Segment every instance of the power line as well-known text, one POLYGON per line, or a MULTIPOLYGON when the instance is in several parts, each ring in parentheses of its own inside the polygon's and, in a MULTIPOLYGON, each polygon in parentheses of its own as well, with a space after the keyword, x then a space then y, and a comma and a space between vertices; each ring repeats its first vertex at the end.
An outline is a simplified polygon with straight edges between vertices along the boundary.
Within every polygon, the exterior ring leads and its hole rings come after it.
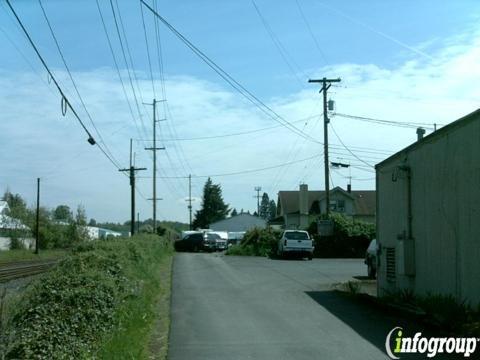
POLYGON ((323 59, 324 61, 327 65, 329 64, 325 55, 321 48, 317 39, 314 33, 313 32, 308 20, 307 19, 301 6, 299 1, 295 0, 297 6, 302 18, 315 45, 320 55, 323 59))
POLYGON ((164 18, 160 15, 143 0, 140 0, 151 12, 155 14, 170 31, 182 41, 185 45, 233 88, 266 115, 273 120, 281 124, 299 136, 311 141, 316 142, 318 141, 300 130, 277 113, 237 81, 229 74, 192 43, 164 18))
MULTIPOLYGON (((220 134, 216 135, 196 137, 184 138, 173 138, 162 139, 160 140, 168 142, 171 141, 190 141, 205 140, 222 138, 238 136, 250 134, 269 130, 279 128, 284 126, 281 125, 276 125, 267 127, 249 130, 231 133, 220 134)), ((301 122, 312 119, 316 117, 321 115, 320 113, 319 115, 315 115, 304 118, 297 120, 291 122, 296 123, 301 122)), ((140 140, 142 139, 137 139, 140 140)))
POLYGON ((153 76, 152 66, 150 54, 149 46, 146 28, 145 23, 143 8, 140 2, 139 5, 141 14, 142 24, 144 35, 146 48, 147 52, 147 56, 151 81, 153 94, 154 94, 154 98, 157 98, 156 93, 153 76))
POLYGON ((79 98, 82 105, 94 129, 100 140, 103 144, 106 150, 112 158, 117 163, 117 167, 119 167, 119 163, 115 158, 113 154, 108 147, 97 127, 92 117, 89 112, 83 99, 79 91, 75 81, 69 68, 57 38, 53 29, 41 0, 38 0, 41 9, 51 34, 66 70, 73 85, 76 93, 79 98))
POLYGON ((264 16, 262 14, 260 10, 255 1, 256 0, 251 0, 253 6, 254 6, 255 10, 261 21, 263 26, 277 49, 283 60, 289 69, 297 80, 301 87, 304 87, 304 84, 293 67, 294 64, 301 73, 299 66, 295 62, 283 45, 279 38, 275 34, 264 16), (288 59, 289 56, 291 60, 288 59))
MULTIPOLYGON (((307 161, 314 158, 318 158, 322 154, 318 155, 319 154, 306 158, 294 161, 284 163, 256 169, 251 169, 240 171, 226 173, 222 173, 207 175, 190 175, 194 178, 202 178, 215 177, 230 176, 239 175, 264 171, 290 165, 296 163, 307 161)), ((158 178, 181 179, 188 179, 188 176, 179 176, 175 177, 160 177, 158 178)), ((149 177, 142 177, 145 178, 151 178, 149 177)))
MULTIPOLYGON (((133 82, 130 70, 130 67, 128 63, 124 45, 120 31, 119 22, 117 18, 116 14, 112 0, 110 0, 110 5, 114 20, 115 27, 118 39, 119 39, 120 46, 123 57, 127 70, 128 77, 134 98, 138 114, 144 134, 147 135, 147 134, 140 109, 139 103, 133 82)), ((135 77, 134 69, 132 67, 132 71, 135 77)), ((118 8, 118 2, 117 4, 117 10, 118 8)), ((123 25, 123 23, 120 24, 123 25)), ((119 18, 120 20, 120 15, 119 18)), ((125 30, 124 33, 125 35, 125 30)))
POLYGON ((89 131, 68 99, 51 71, 43 58, 40 53, 25 27, 12 6, 10 0, 6 0, 6 2, 16 19, 26 36, 28 40, 42 64, 46 70, 57 88, 57 89, 62 97, 62 113, 65 114, 68 107, 71 110, 77 120, 84 130, 88 136, 88 142, 92 145, 96 145, 112 164, 117 168, 118 168, 116 163, 110 156, 95 140, 92 135, 89 131))
POLYGON ((100 7, 99 0, 96 0, 97 8, 99 13, 103 28, 104 32, 106 36, 109 47, 113 60, 122 88, 124 96, 126 101, 133 121, 136 129, 139 135, 141 136, 141 133, 130 102, 120 70, 115 54, 113 47, 106 25, 102 12, 100 7))
MULTIPOLYGON (((156 42, 157 58, 160 77, 160 82, 162 94, 162 98, 166 100, 162 103, 163 107, 164 117, 170 121, 166 121, 166 126, 169 132, 172 137, 178 137, 174 118, 168 102, 165 77, 164 72, 164 66, 163 53, 158 20, 154 13, 152 14, 154 23, 155 37, 156 42)), ((172 143, 172 146, 178 159, 184 173, 191 173, 192 169, 181 144, 172 143)), ((157 10, 157 1, 153 0, 153 6, 156 12, 157 10)))
POLYGON ((422 127, 429 130, 434 130, 437 125, 443 126, 443 124, 434 123, 434 124, 430 123, 410 122, 404 122, 388 120, 361 116, 352 115, 340 113, 334 113, 331 115, 335 116, 351 119, 374 123, 377 123, 383 125, 397 126, 398 127, 413 128, 422 127))
POLYGON ((337 138, 346 150, 354 157, 358 160, 367 165, 368 167, 373 168, 373 165, 370 164, 360 158, 349 149, 350 148, 346 146, 338 135, 334 128, 332 124, 330 124, 330 126, 332 129, 332 130, 337 138))

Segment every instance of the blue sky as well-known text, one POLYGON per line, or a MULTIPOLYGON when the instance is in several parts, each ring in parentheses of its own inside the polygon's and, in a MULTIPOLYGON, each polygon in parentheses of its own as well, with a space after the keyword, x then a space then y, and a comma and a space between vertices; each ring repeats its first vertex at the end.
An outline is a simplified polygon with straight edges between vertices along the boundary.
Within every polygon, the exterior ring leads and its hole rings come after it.
MULTIPOLYGON (((192 42, 269 106, 319 141, 323 138, 317 87, 307 84, 308 77, 342 77, 341 87, 331 88, 331 98, 336 101, 336 112, 405 122, 447 123, 478 108, 478 69, 480 34, 478 27, 480 4, 474 1, 316 1, 312 0, 256 1, 256 5, 283 49, 287 64, 269 35, 251 1, 158 1, 159 12, 192 42), (320 47, 318 51, 308 25, 320 47)), ((36 176, 44 178, 44 200, 47 205, 66 203, 73 207, 82 202, 89 216, 102 220, 127 220, 129 212, 128 181, 94 148, 87 144, 81 129, 69 113, 65 119, 60 114, 60 98, 3 2, 0 8, 0 104, 2 111, 0 139, 2 144, 0 190, 8 186, 33 201, 36 176), (28 59, 35 72, 13 45, 28 59)), ((159 156, 160 176, 169 177, 230 173, 297 161, 321 154, 321 146, 311 143, 280 127, 246 135, 204 140, 167 141, 173 138, 194 138, 253 130, 278 125, 257 111, 184 46, 160 23, 167 97, 170 111, 158 130, 167 150, 159 156)), ((128 138, 151 138, 151 109, 141 106, 143 124, 138 120, 139 132, 132 121, 112 59, 94 0, 72 1, 44 1, 44 5, 74 78, 89 110, 108 146, 123 167, 128 165, 128 138)), ((405 129, 332 117, 332 127, 362 162, 348 152, 331 131, 332 159, 352 163, 353 188, 372 189, 374 173, 363 166, 365 162, 372 165, 415 140, 415 129, 405 129)), ((254 210, 253 187, 260 185, 275 199, 277 191, 297 188, 300 182, 307 182, 312 189, 323 189, 322 157, 289 166, 235 176, 214 177, 214 181, 222 184, 225 199, 233 207, 254 210)), ((82 117, 87 119, 70 83, 37 1, 11 1, 39 49, 82 117)), ((133 1, 118 1, 143 100, 150 101, 153 97, 139 3, 133 1)), ((187 217, 185 198, 188 194, 186 179, 159 179, 159 195, 165 199, 159 205, 161 217, 185 221, 187 217)), ((130 101, 134 104, 108 0, 99 0, 130 101)), ((155 83, 158 93, 161 83, 157 64, 153 16, 144 8, 155 83)), ((150 168, 139 176, 151 177, 151 161, 142 141, 134 141, 138 164, 150 168)), ((332 184, 345 186, 349 173, 333 171, 332 184)), ((139 179, 140 192, 150 198, 150 178, 139 179)), ((139 197, 141 217, 150 217, 150 204, 139 197)), ((194 197, 200 197, 204 178, 194 178, 194 197)), ((159 117, 165 116, 160 106, 159 117)))

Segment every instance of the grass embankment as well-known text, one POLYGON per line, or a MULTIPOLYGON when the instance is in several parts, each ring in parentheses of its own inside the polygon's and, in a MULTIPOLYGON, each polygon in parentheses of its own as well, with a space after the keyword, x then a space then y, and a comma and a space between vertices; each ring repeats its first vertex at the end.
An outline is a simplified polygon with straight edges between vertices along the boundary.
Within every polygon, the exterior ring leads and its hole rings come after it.
MULTIPOLYGON (((87 359, 95 358, 114 359, 147 359, 149 355, 150 338, 159 308, 157 304, 161 295, 169 294, 170 286, 161 279, 169 276, 172 251, 166 241, 156 236, 143 236, 130 239, 123 238, 109 241, 99 241, 78 246, 71 255, 62 260, 53 270, 31 283, 24 293, 7 321, 3 337, 0 341, 5 358, 59 359, 64 358, 87 359)), ((168 303, 162 310, 168 314, 168 303)))
POLYGON ((0 251, 0 265, 7 264, 11 262, 23 261, 42 260, 49 260, 58 259, 64 257, 70 250, 56 249, 50 250, 40 250, 39 254, 34 254, 33 250, 4 250, 0 251))

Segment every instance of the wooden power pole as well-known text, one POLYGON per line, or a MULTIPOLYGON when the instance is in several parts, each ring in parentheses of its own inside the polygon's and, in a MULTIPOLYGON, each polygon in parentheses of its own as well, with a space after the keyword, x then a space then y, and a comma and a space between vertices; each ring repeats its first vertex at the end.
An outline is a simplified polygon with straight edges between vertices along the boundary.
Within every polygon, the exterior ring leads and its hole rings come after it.
POLYGON ((136 171, 147 170, 147 168, 136 168, 132 163, 132 139, 130 139, 130 167, 127 169, 119 169, 119 171, 124 172, 129 172, 129 176, 131 189, 131 235, 132 237, 135 233, 135 177, 136 171))
POLYGON ((320 92, 323 92, 323 106, 324 128, 324 161, 325 183, 326 205, 326 212, 327 218, 329 218, 330 208, 330 197, 329 190, 330 192, 329 179, 329 164, 328 141, 328 122, 329 124, 327 101, 327 92, 331 85, 331 83, 340 82, 341 80, 340 78, 334 79, 328 79, 324 77, 323 79, 309 79, 308 82, 311 83, 321 83, 322 85, 320 92))
POLYGON ((35 254, 38 254, 39 252, 39 222, 40 202, 40 178, 37 178, 37 194, 36 213, 36 228, 35 233, 36 237, 35 246, 35 254))
MULTIPOLYGON (((156 123, 159 121, 163 121, 167 119, 163 119, 157 120, 156 117, 156 104, 161 101, 158 101, 154 98, 152 103, 147 103, 145 104, 153 106, 153 147, 144 148, 147 150, 151 150, 153 153, 153 195, 151 199, 153 206, 153 233, 156 233, 157 225, 157 217, 156 215, 157 201, 162 200, 161 198, 157 198, 156 189, 156 152, 159 150, 165 150, 165 147, 156 147, 156 123)), ((166 100, 161 100, 164 101, 166 100)))

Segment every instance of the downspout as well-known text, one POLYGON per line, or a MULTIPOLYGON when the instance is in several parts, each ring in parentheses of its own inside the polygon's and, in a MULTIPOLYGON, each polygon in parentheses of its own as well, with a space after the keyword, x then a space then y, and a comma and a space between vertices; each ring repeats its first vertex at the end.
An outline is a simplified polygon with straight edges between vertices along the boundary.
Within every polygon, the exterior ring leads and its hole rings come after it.
POLYGON ((415 274, 415 246, 413 234, 413 228, 412 195, 412 188, 411 167, 407 165, 404 165, 399 167, 400 170, 405 171, 407 180, 407 237, 404 242, 404 261, 405 267, 404 269, 405 275, 414 276, 415 274))

